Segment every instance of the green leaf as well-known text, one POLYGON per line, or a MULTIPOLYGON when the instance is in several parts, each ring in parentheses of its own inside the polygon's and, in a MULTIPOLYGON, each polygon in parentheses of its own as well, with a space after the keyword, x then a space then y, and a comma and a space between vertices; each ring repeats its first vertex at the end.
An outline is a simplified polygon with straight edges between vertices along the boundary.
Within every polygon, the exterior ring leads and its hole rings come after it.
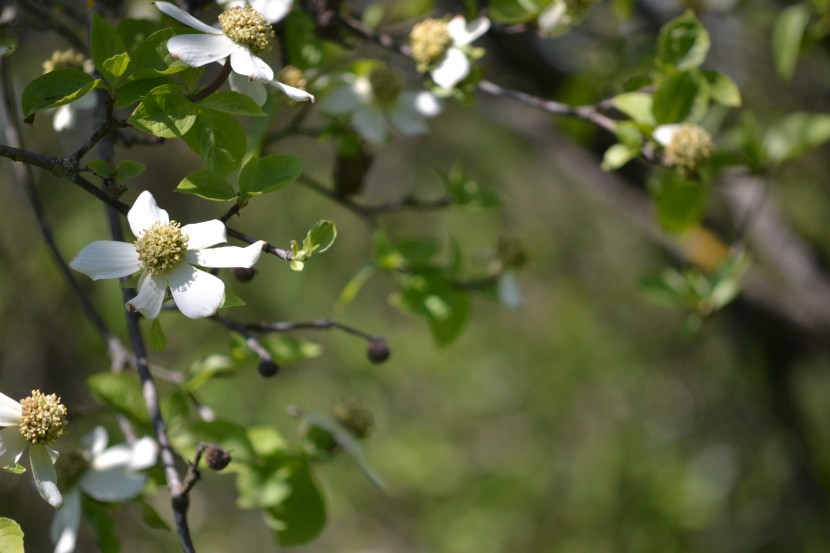
POLYGON ((4 553, 24 553, 24 534, 21 528, 17 522, 8 518, 0 517, 0 550, 4 553))
POLYGON ((120 550, 120 545, 115 534, 115 525, 105 505, 82 494, 82 512, 95 531, 96 536, 99 547, 102 553, 118 553, 120 550))
POLYGON ((237 372, 237 366, 233 359, 225 355, 213 354, 192 364, 188 371, 188 380, 183 384, 183 389, 188 392, 193 392, 207 382, 217 377, 224 377, 232 375, 237 372))
MULTIPOLYGON (((124 72, 126 65, 123 60, 109 60, 127 51, 117 30, 100 17, 97 12, 93 12, 90 39, 90 47, 94 65, 107 81, 114 84, 124 72), (120 74, 113 73, 110 69, 121 70, 120 74)), ((130 61, 128 55, 125 63, 130 61)))
POLYGON ((126 179, 130 179, 137 178, 145 170, 145 166, 141 163, 131 160, 123 160, 117 164, 113 175, 115 178, 126 179))
POLYGON ((92 171, 97 175, 103 178, 108 178, 112 176, 112 171, 110 167, 107 163, 102 160, 93 160, 87 163, 88 168, 92 171))
POLYGON ((770 127, 764 135, 763 147, 769 160, 775 163, 781 163, 792 159, 830 140, 830 115, 802 112, 796 112, 787 116, 770 127))
POLYGON ((160 29, 164 28, 160 22, 143 19, 137 19, 127 18, 119 21, 117 25, 117 31, 128 52, 133 53, 147 38, 160 29))
POLYGON ((466 172, 461 165, 455 164, 446 175, 440 174, 439 175, 445 186, 449 200, 454 205, 483 208, 492 208, 500 206, 501 202, 499 196, 491 190, 481 185, 467 176, 466 172))
POLYGON ((290 336, 274 335, 261 340, 263 346, 274 358, 279 365, 297 363, 318 357, 322 354, 323 348, 320 344, 307 340, 296 338, 290 336))
POLYGON ((686 71, 667 77, 658 83, 653 95, 653 104, 652 111, 654 118, 658 124, 698 120, 704 113, 708 105, 708 87, 705 81, 697 71, 686 71))
POLYGON ((467 321, 469 315, 470 303, 468 292, 452 285, 438 270, 425 270, 418 273, 404 276, 401 281, 398 292, 392 296, 391 301, 397 306, 426 319, 433 337, 437 345, 444 346, 452 342, 460 333, 467 321))
POLYGON ((237 194, 233 186, 217 173, 209 170, 204 170, 191 174, 183 179, 175 190, 182 193, 193 194, 209 200, 222 201, 233 200, 237 198, 237 194))
POLYGON ((710 46, 710 40, 708 32, 700 24, 693 13, 689 11, 664 25, 660 32, 658 40, 658 48, 656 62, 657 67, 665 71, 684 71, 698 67, 704 62, 710 46))
POLYGON ((1 468, 6 472, 13 474, 20 475, 18 474, 23 474, 28 471, 25 467, 17 463, 1 468))
POLYGON ((810 15, 808 6, 802 4, 795 4, 783 10, 776 20, 771 41, 772 52, 778 74, 784 79, 789 80, 794 73, 798 58, 810 15))
POLYGON ((292 270, 301 271, 304 265, 303 263, 313 255, 317 253, 322 253, 331 247, 337 235, 336 227, 333 222, 326 220, 320 220, 312 226, 304 239, 301 247, 293 240, 291 254, 292 259, 291 266, 292 270))
POLYGON ((92 375, 85 380, 92 395, 102 403, 128 418, 133 423, 149 429, 150 421, 145 404, 140 383, 137 377, 131 373, 116 373, 106 372, 92 375))
POLYGON ((538 16, 540 10, 540 6, 538 2, 534 0, 491 0, 488 5, 489 16, 495 21, 508 25, 525 23, 534 19, 538 16))
POLYGON ((343 308, 353 301, 365 284, 374 275, 376 268, 371 264, 365 264, 355 273, 340 293, 336 303, 335 308, 339 309, 343 308))
POLYGON ((639 124, 652 126, 656 124, 652 111, 652 95, 640 92, 631 92, 618 95, 611 99, 613 106, 639 124))
POLYGON ((729 107, 739 107, 742 101, 740 91, 738 87, 732 79, 727 76, 715 71, 705 71, 701 73, 708 85, 709 95, 712 100, 721 105, 729 107))
POLYGON ((140 130, 159 137, 168 138, 182 137, 195 125, 199 110, 197 106, 185 98, 178 87, 174 85, 162 85, 150 91, 135 110, 129 119, 129 123, 140 130))
POLYGON ((675 172, 667 171, 659 174, 650 182, 650 192, 656 204, 658 221, 663 228, 670 232, 679 233, 699 224, 705 213, 708 200, 708 188, 699 182, 687 179, 675 172))
POLYGON ((159 319, 157 318, 152 320, 149 339, 151 348, 156 351, 163 351, 166 349, 167 339, 159 319))
POLYGON ((6 57, 12 55, 16 51, 18 44, 16 39, 12 37, 2 37, 0 40, 0 51, 2 51, 2 57, 6 57))
POLYGON ((131 60, 129 79, 134 80, 151 79, 180 72, 186 70, 188 66, 172 57, 169 53, 166 46, 170 38, 178 33, 174 28, 164 28, 150 35, 131 52, 131 60))
POLYGON ((249 441, 245 427, 231 421, 218 419, 211 421, 197 421, 192 423, 184 430, 171 437, 175 446, 184 457, 190 459, 194 457, 196 448, 200 442, 212 443, 218 445, 226 451, 231 452, 232 461, 226 470, 236 471, 241 465, 250 464, 257 464, 257 460, 253 447, 249 441))
POLYGON ((58 69, 42 75, 35 79, 24 89, 21 100, 24 115, 28 117, 35 112, 50 108, 56 107, 70 103, 82 97, 94 88, 100 85, 100 81, 80 70, 74 69, 58 69))
POLYGON ((206 98, 199 102, 200 106, 222 112, 239 115, 252 116, 265 116, 266 114, 256 102, 247 95, 232 91, 217 91, 210 95, 206 98))
POLYGON ((322 63, 325 50, 325 44, 318 36, 316 26, 308 14, 300 10, 294 10, 283 20, 286 53, 286 58, 291 60, 293 65, 301 69, 317 68, 322 63))
POLYGON ((636 158, 640 153, 641 149, 638 147, 633 147, 626 144, 619 143, 611 146, 605 153, 601 164, 601 168, 606 171, 611 171, 623 166, 631 160, 636 158))
POLYGON ((115 87, 120 82, 121 78, 125 73, 130 62, 130 58, 127 53, 123 53, 114 56, 104 61, 103 63, 105 74, 109 76, 109 80, 115 87))
POLYGON ((272 154, 258 159, 252 158, 242 169, 239 179, 240 192, 243 198, 249 197, 275 191, 292 182, 301 175, 302 163, 300 159, 293 156, 272 154))
POLYGON ((206 109, 197 108, 199 116, 195 123, 188 133, 184 135, 184 140, 193 151, 202 156, 205 167, 222 175, 226 175, 238 168, 242 162, 246 151, 247 142, 244 131, 239 123, 235 118, 228 114, 206 109))
POLYGON ((266 524, 275 532, 278 543, 282 546, 293 546, 305 544, 319 536, 325 526, 326 520, 326 507, 321 493, 311 474, 310 469, 307 464, 298 464, 291 467, 291 471, 285 481, 290 490, 290 494, 278 506, 270 508, 263 512, 266 524))
POLYGON ((158 78, 129 81, 119 87, 115 101, 114 107, 119 108, 123 108, 128 107, 141 101, 150 91, 163 85, 167 85, 176 86, 174 81, 168 77, 156 77, 158 78))
POLYGON ((234 307, 238 307, 246 305, 246 302, 236 295, 233 292, 226 288, 224 292, 223 300, 220 305, 219 309, 224 309, 234 307))

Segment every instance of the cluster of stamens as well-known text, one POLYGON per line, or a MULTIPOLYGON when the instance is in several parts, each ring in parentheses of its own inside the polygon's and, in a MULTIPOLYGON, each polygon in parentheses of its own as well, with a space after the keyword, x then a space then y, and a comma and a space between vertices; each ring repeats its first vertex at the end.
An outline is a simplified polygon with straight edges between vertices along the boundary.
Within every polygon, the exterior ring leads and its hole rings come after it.
POLYGON ((169 270, 181 262, 187 249, 189 239, 181 231, 181 225, 175 221, 165 222, 156 222, 142 233, 134 243, 141 265, 145 271, 154 276, 169 270))
POLYGON ((67 411, 65 406, 60 403, 60 398, 55 394, 46 395, 38 390, 33 390, 30 396, 21 400, 22 412, 21 422, 19 428, 21 435, 30 443, 36 445, 40 444, 45 445, 51 444, 64 434, 68 423, 66 419, 67 411))
POLYGON ((417 65, 418 72, 426 72, 446 53, 452 42, 447 23, 439 19, 429 18, 415 25, 410 34, 410 41, 412 56, 417 65))
POLYGON ((269 51, 275 35, 271 26, 258 11, 249 6, 231 8, 221 13, 218 17, 223 33, 236 43, 246 47, 251 50, 254 54, 259 55, 269 51))
POLYGON ((82 53, 77 52, 73 49, 68 49, 62 51, 58 50, 53 52, 52 56, 47 60, 43 62, 43 67, 44 73, 48 73, 57 69, 77 69, 91 74, 94 68, 92 61, 84 57, 82 53))
POLYGON ((390 104, 398 97, 403 87, 403 77, 400 72, 385 67, 372 71, 369 78, 375 100, 381 104, 390 104))
POLYGON ((303 71, 297 67, 292 65, 286 65, 278 72, 277 80, 289 86, 303 90, 306 89, 308 82, 303 71))
POLYGON ((690 124, 684 124, 674 132, 665 150, 665 160, 668 165, 686 171, 696 171, 711 155, 714 149, 714 144, 710 134, 704 129, 698 125, 690 124))

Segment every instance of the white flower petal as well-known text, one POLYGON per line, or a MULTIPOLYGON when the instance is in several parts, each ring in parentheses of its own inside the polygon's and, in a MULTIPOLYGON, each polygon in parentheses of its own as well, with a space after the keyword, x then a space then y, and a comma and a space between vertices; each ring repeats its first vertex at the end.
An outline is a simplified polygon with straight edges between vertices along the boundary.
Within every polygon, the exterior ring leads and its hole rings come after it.
POLYGON ((315 100, 314 96, 304 90, 286 85, 275 80, 271 80, 266 83, 277 88, 286 95, 286 96, 295 101, 309 101, 313 103, 315 100))
POLYGON ((207 25, 183 10, 172 4, 167 2, 154 2, 157 8, 167 15, 185 25, 202 32, 215 35, 222 34, 221 30, 207 25))
POLYGON ((105 451, 93 457, 90 467, 96 471, 110 470, 116 468, 139 470, 155 465, 158 447, 153 438, 145 437, 131 444, 120 444, 109 448, 105 451))
POLYGON ((98 426, 88 433, 82 438, 82 444, 86 450, 88 450, 93 459, 101 454, 106 448, 108 441, 108 437, 106 429, 104 427, 98 426))
POLYGON ((132 207, 129 211, 127 217, 132 232, 137 237, 146 229, 157 222, 165 223, 169 222, 169 215, 165 210, 160 209, 150 191, 143 191, 138 197, 132 207))
POLYGON ((232 50, 230 54, 231 66, 234 71, 253 80, 262 81, 270 81, 274 79, 274 74, 272 69, 261 59, 253 54, 251 51, 244 47, 232 42, 232 50))
POLYGON ((429 131, 425 121, 425 117, 431 117, 438 114, 441 108, 440 103, 434 95, 426 91, 408 91, 400 94, 392 108, 388 113, 389 118, 393 125, 404 135, 413 135, 422 134, 429 131))
POLYGON ((541 32, 546 35, 555 33, 565 21, 565 17, 567 13, 567 4, 565 0, 554 0, 552 4, 540 13, 537 20, 537 24, 541 32))
POLYGON ((49 457, 53 464, 58 461, 59 455, 60 455, 58 451, 54 449, 49 446, 44 446, 49 456, 49 457))
POLYGON ((126 465, 105 470, 89 470, 85 472, 78 482, 78 486, 88 495, 99 501, 110 502, 121 502, 132 498, 139 494, 147 480, 146 476, 129 472, 126 465))
POLYGON ((74 126, 76 113, 74 107, 70 104, 66 104, 55 109, 53 120, 53 127, 55 131, 60 132, 67 129, 72 129, 74 126))
POLYGON ((336 86, 320 102, 320 108, 323 112, 337 115, 353 111, 360 105, 371 101, 371 89, 369 89, 369 98, 366 98, 365 94, 361 87, 357 87, 357 81, 336 86))
POLYGON ((85 274, 94 280, 109 278, 118 278, 130 275, 138 271, 141 267, 138 254, 133 244, 111 241, 95 241, 82 249, 69 263, 70 268, 85 274))
POLYGON ((433 94, 427 91, 420 91, 416 92, 405 92, 401 94, 402 101, 407 103, 411 101, 414 108, 417 112, 426 117, 433 117, 438 115, 441 111, 441 104, 438 98, 433 94))
POLYGON ((183 263, 172 271, 169 276, 172 294, 178 308, 186 316, 190 318, 199 318, 213 315, 218 309, 222 302, 224 295, 224 283, 218 278, 210 274, 183 263))
POLYGON ((663 146, 667 146, 671 141, 674 135, 682 126, 681 124, 665 124, 657 127, 652 134, 655 140, 663 146))
POLYGON ((131 311, 137 311, 141 313, 149 319, 153 319, 158 318, 164 298, 167 284, 166 275, 151 276, 144 272, 139 280, 137 296, 131 300, 126 304, 126 308, 131 311))
POLYGON ((450 48, 446 53, 444 57, 439 63, 431 72, 432 78, 437 85, 442 88, 447 89, 453 88, 456 84, 464 79, 469 74, 470 68, 470 63, 465 54, 460 50, 456 48, 450 48))
POLYGON ((153 439, 149 437, 144 437, 130 445, 131 449, 131 456, 129 468, 133 470, 140 470, 152 467, 156 464, 157 457, 159 448, 157 442, 153 439))
POLYGON ((453 45, 462 46, 469 44, 481 36, 489 30, 490 22, 488 18, 478 18, 468 23, 465 21, 464 17, 459 15, 453 18, 448 24, 447 29, 453 41, 453 45))
POLYGON ((262 252, 262 247, 265 241, 259 241, 243 248, 235 246, 230 246, 206 249, 194 250, 188 250, 185 254, 185 260, 189 263, 203 267, 218 268, 249 268, 253 266, 259 258, 262 252))
POLYGON ((193 250, 205 248, 226 242, 226 229, 224 223, 215 219, 205 222, 185 225, 181 228, 182 234, 188 236, 188 250, 193 250))
POLYGON ((292 6, 292 0, 251 0, 250 5, 262 15, 266 21, 273 24, 283 19, 289 12, 292 6))
POLYGON ((81 495, 77 488, 73 488, 64 495, 64 505, 55 515, 50 527, 50 536, 55 546, 54 553, 72 553, 75 548, 78 531, 81 515, 81 495))
POLYGON ((374 104, 366 104, 354 111, 352 118, 352 124, 359 134, 368 141, 374 143, 382 143, 386 138, 387 134, 386 123, 384 119, 382 111, 374 104))
POLYGON ((11 426, 0 430, 0 468, 12 465, 18 462, 23 452, 28 444, 24 437, 20 434, 19 427, 15 426, 11 426))
POLYGON ((168 50, 172 56, 181 60, 192 67, 199 67, 209 63, 224 60, 234 51, 236 44, 225 35, 189 34, 175 36, 169 39, 167 43, 168 50))
POLYGON ((0 394, 0 427, 15 426, 20 423, 22 416, 22 407, 20 403, 9 397, 1 393, 0 394))
POLYGON ((413 109, 394 109, 387 112, 391 122, 401 133, 408 136, 412 136, 426 133, 429 129, 425 121, 424 117, 413 109))
POLYGON ((60 491, 57 486, 57 474, 49 454, 43 445, 32 445, 30 448, 30 463, 34 479, 38 490, 42 498, 48 502, 53 508, 60 509, 63 504, 63 499, 60 491))
POLYGON ((267 92, 263 84, 257 81, 253 81, 242 75, 232 71, 228 79, 231 90, 247 95, 252 99, 260 106, 264 105, 267 98, 267 92))

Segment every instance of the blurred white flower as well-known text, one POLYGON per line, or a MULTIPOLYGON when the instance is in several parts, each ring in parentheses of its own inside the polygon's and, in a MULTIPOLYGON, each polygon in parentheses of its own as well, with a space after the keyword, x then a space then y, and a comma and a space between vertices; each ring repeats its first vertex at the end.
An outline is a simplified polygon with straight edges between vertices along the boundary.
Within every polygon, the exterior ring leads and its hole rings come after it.
POLYGON ((29 447, 29 461, 34 480, 41 497, 58 510, 63 504, 63 498, 57 486, 57 475, 53 465, 59 454, 49 446, 63 434, 67 425, 66 417, 67 411, 55 394, 46 395, 38 390, 33 390, 30 396, 18 402, 0 393, 0 427, 4 427, 0 432, 0 468, 9 467, 16 465, 28 445, 29 447))
POLYGON ((474 52, 468 47, 471 43, 489 30, 490 20, 482 17, 469 22, 459 15, 446 22, 435 19, 428 19, 413 27, 410 37, 413 57, 421 72, 429 71, 434 82, 442 89, 451 89, 469 75, 471 64, 470 59, 474 52))
POLYGON ((113 241, 96 241, 82 249, 69 264, 72 268, 87 275, 94 280, 125 277, 139 271, 143 271, 138 283, 138 295, 125 305, 130 311, 138 311, 152 320, 159 315, 168 285, 179 310, 189 318, 206 317, 216 313, 224 297, 224 283, 218 278, 193 266, 217 268, 252 267, 260 256, 264 242, 259 241, 244 248, 231 246, 210 248, 217 244, 226 242, 225 224, 217 220, 182 226, 170 220, 167 212, 159 208, 151 193, 143 191, 127 215, 132 232, 137 238, 133 244, 113 241))
POLYGON ((50 528, 50 535, 55 547, 55 553, 71 553, 75 548, 81 513, 81 495, 86 494, 99 502, 124 502, 138 495, 148 478, 137 471, 152 467, 156 462, 158 447, 153 439, 145 437, 130 444, 122 444, 107 448, 108 436, 104 427, 97 427, 82 439, 83 450, 65 454, 59 465, 67 474, 61 481, 64 489, 64 507, 55 515, 50 528))
POLYGON ((387 140, 389 124, 405 135, 415 135, 427 132, 426 119, 438 115, 441 109, 438 99, 429 91, 402 91, 402 80, 396 73, 386 69, 377 69, 367 76, 360 76, 350 73, 340 75, 341 84, 335 87, 321 102, 321 108, 324 112, 335 115, 350 113, 352 125, 359 135, 369 142, 377 144, 387 140))
MULTIPOLYGON (((256 81, 274 86, 292 99, 298 101, 313 101, 314 97, 305 91, 288 86, 275 80, 273 71, 259 56, 270 49, 274 34, 269 22, 253 7, 247 4, 230 8, 219 15, 220 27, 209 26, 169 2, 156 2, 156 6, 164 13, 183 24, 199 31, 205 34, 188 34, 173 36, 167 43, 168 50, 172 56, 193 67, 199 67, 212 62, 223 62, 230 57, 231 70, 250 81, 256 81)), ((264 103, 264 90, 255 90, 249 94, 259 103, 264 103)), ((236 91, 235 83, 245 82, 231 74, 231 85, 236 91)))

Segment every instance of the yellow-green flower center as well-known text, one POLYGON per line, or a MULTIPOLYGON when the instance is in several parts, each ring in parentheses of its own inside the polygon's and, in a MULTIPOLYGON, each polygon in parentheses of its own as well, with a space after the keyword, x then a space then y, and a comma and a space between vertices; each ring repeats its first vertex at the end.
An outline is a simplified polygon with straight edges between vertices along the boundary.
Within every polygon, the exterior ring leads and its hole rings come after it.
POLYGON ((71 450, 61 454, 55 466, 58 476, 58 481, 60 489, 65 492, 73 488, 81 477, 89 467, 89 459, 81 450, 71 450))
POLYGON ((671 140, 665 150, 665 160, 668 165, 686 171, 695 171, 710 157, 714 149, 714 144, 710 134, 704 129, 698 125, 690 124, 684 124, 673 133, 671 140))
POLYGON ((410 41, 413 58, 417 65, 418 71, 425 72, 441 59, 452 44, 452 40, 446 21, 430 18, 415 25, 410 34, 410 41))
POLYGON ((295 66, 291 65, 286 65, 278 72, 277 80, 289 86, 303 90, 305 90, 308 83, 303 71, 295 66))
POLYGON ((398 97, 403 87, 403 78, 400 72, 387 68, 382 68, 373 71, 369 76, 369 80, 375 100, 381 104, 390 104, 398 97))
POLYGON ((38 390, 33 390, 30 396, 25 398, 20 401, 22 408, 22 419, 19 427, 21 435, 29 442, 36 445, 40 444, 47 445, 54 443, 65 431, 68 424, 66 420, 67 411, 65 406, 60 403, 60 398, 54 394, 46 395, 38 390))
POLYGON ((223 33, 236 43, 250 49, 254 54, 259 55, 270 50, 272 41, 275 37, 273 29, 260 13, 249 6, 230 8, 219 15, 219 20, 223 33))
POLYGON ((154 276, 169 270, 181 262, 187 249, 188 243, 188 237, 182 234, 180 224, 174 221, 166 223, 157 222, 143 232, 134 243, 142 268, 150 274, 154 276))
POLYGON ((77 69, 88 73, 92 73, 93 69, 92 61, 84 57, 82 53, 77 52, 73 49, 68 49, 62 51, 58 50, 54 51, 51 57, 47 60, 43 62, 43 67, 44 73, 48 73, 57 69, 77 69))

